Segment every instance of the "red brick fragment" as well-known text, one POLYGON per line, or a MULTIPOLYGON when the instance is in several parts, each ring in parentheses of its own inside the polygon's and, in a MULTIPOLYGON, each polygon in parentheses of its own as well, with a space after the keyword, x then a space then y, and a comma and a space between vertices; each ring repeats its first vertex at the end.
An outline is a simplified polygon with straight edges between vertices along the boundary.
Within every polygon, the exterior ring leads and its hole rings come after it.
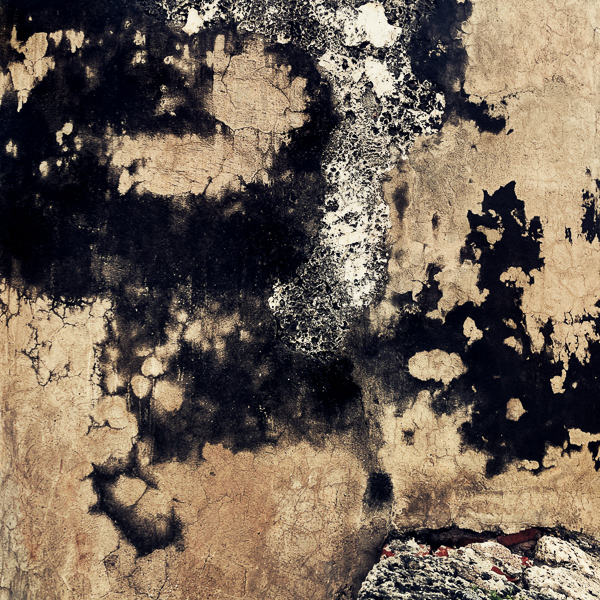
POLYGON ((501 571, 497 566, 492 566, 491 571, 497 574, 504 576, 509 582, 513 582, 517 581, 517 579, 510 576, 501 571))
POLYGON ((507 547, 513 546, 517 544, 532 540, 541 537, 541 533, 538 529, 530 528, 514 534, 507 535, 501 536, 497 538, 497 542, 507 547))

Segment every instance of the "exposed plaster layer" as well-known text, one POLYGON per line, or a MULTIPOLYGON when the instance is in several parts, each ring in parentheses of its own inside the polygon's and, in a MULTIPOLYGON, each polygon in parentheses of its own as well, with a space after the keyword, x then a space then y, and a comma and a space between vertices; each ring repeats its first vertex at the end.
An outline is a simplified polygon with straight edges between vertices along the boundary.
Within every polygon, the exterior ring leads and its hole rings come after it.
POLYGON ((216 37, 214 50, 207 57, 207 65, 213 69, 214 74, 212 94, 209 110, 221 122, 233 130, 251 128, 266 134, 273 133, 284 134, 295 128, 301 127, 309 118, 304 113, 308 100, 305 90, 306 80, 300 77, 289 78, 291 67, 287 65, 277 65, 273 56, 266 52, 264 40, 258 37, 247 42, 243 53, 234 55, 224 52, 225 36, 216 37))
POLYGON ((129 413, 125 410, 122 423, 112 408, 105 416, 115 428, 106 424, 100 429, 89 430, 98 410, 105 410, 100 399, 95 348, 104 338, 104 319, 109 307, 99 302, 91 302, 82 308, 70 309, 53 306, 44 300, 28 301, 8 286, 3 286, 2 297, 4 337, 0 363, 2 371, 2 445, 5 462, 3 494, 14 494, 13 500, 2 502, 2 578, 0 587, 8 597, 56 598, 101 596, 111 592, 101 560, 119 540, 113 526, 102 517, 89 515, 89 509, 96 499, 88 476, 94 462, 104 460, 105 455, 127 453, 136 430, 129 413))
POLYGON ((414 377, 423 381, 432 380, 441 381, 446 385, 461 375, 465 372, 465 368, 460 357, 457 353, 449 353, 439 350, 419 352, 410 358, 408 365, 409 373, 414 377))
POLYGON ((124 194, 133 188, 138 194, 149 193, 156 195, 172 197, 204 194, 210 198, 221 198, 225 193, 239 191, 248 183, 268 183, 270 169, 276 149, 283 142, 280 135, 260 132, 252 128, 240 130, 228 135, 218 133, 210 138, 194 135, 184 137, 170 136, 159 138, 142 135, 113 139, 112 163, 119 171, 119 193, 124 194))
POLYGON ((3 541, 1 591, 11 597, 105 600, 155 598, 182 600, 191 597, 288 599, 332 597, 346 589, 357 589, 387 531, 387 515, 366 509, 362 500, 367 480, 363 466, 344 440, 333 438, 320 449, 306 443, 284 444, 254 452, 233 453, 219 445, 206 445, 202 460, 152 462, 152 447, 139 439, 128 396, 101 394, 96 366, 98 345, 105 339, 111 304, 96 302, 81 308, 66 309, 50 305, 46 300, 28 301, 6 286, 1 299, 6 310, 3 321, 7 330, 0 357, 2 372, 2 423, 3 499, 0 532, 3 541), (132 447, 139 466, 136 475, 117 476, 107 493, 111 501, 130 511, 132 522, 152 524, 174 512, 185 534, 185 544, 173 544, 142 557, 108 518, 94 508, 98 501, 90 476, 95 469, 108 472, 131 460, 132 447), (38 359, 54 374, 68 365, 70 376, 49 378, 43 387, 39 382, 39 364, 29 357, 33 330, 45 354, 38 359), (69 338, 61 337, 65 328, 71 332, 69 338))

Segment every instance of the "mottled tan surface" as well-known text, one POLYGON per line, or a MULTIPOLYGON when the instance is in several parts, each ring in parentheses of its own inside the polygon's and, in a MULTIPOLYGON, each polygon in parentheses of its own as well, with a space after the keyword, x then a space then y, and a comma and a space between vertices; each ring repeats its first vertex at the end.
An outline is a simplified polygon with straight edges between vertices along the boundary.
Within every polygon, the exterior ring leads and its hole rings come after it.
MULTIPOLYGON (((258 182, 267 183, 274 158, 290 131, 300 127, 307 121, 306 108, 305 80, 300 77, 290 78, 290 65, 278 65, 274 56, 265 51, 264 43, 259 37, 247 40, 243 53, 233 55, 226 51, 225 35, 218 35, 215 40, 214 49, 206 55, 206 65, 214 70, 212 93, 207 103, 209 112, 219 121, 218 133, 209 137, 196 135, 152 137, 144 134, 132 136, 115 136, 112 143, 112 165, 118 170, 120 194, 133 188, 136 192, 175 197, 190 194, 219 198, 227 191, 239 191, 248 183, 258 182)), ((166 57, 183 71, 198 67, 192 63, 184 48, 183 58, 166 57)), ((167 97, 163 103, 165 110, 169 103, 167 97)))
POLYGON ((386 529, 383 520, 364 513, 361 504, 367 478, 356 455, 337 439, 318 449, 303 444, 235 454, 221 446, 205 446, 203 462, 173 462, 147 467, 157 488, 149 488, 138 479, 121 475, 110 492, 126 506, 135 505, 138 514, 153 519, 173 506, 184 527, 185 549, 170 547, 140 559, 105 515, 88 512, 96 500, 89 477, 93 464, 104 464, 125 459, 137 434, 136 422, 121 396, 102 396, 94 381, 94 345, 102 340, 107 306, 96 303, 85 309, 53 313, 45 302, 19 302, 8 290, 4 295, 13 313, 5 330, 0 361, 2 372, 2 493, 0 529, 2 548, 0 598, 9 598, 7 588, 11 585, 16 598, 137 598, 156 597, 176 599, 199 598, 329 598, 354 571, 360 577, 372 559, 372 543, 380 544, 386 529), (33 368, 38 361, 57 375, 41 381, 33 368), (46 345, 25 356, 35 335, 46 345))
MULTIPOLYGON (((593 189, 593 178, 600 176, 598 137, 599 75, 597 26, 600 22, 600 5, 593 2, 531 2, 475 0, 473 14, 463 28, 469 60, 464 90, 475 98, 483 98, 508 119, 506 129, 497 135, 478 131, 473 122, 446 123, 438 135, 421 139, 393 176, 406 191, 410 201, 401 221, 396 213, 390 238, 393 243, 389 291, 419 293, 428 262, 445 265, 438 277, 444 294, 435 317, 440 318, 455 305, 480 298, 476 269, 459 263, 459 251, 469 230, 467 211, 479 212, 483 189, 492 192, 513 180, 529 218, 539 214, 545 232, 541 251, 546 264, 531 285, 527 280, 517 284, 524 288, 523 308, 535 348, 537 328, 551 316, 554 326, 554 360, 564 362, 573 353, 583 362, 587 354, 587 339, 596 335, 581 317, 598 314, 594 304, 600 295, 600 246, 581 237, 582 189, 593 189), (573 230, 573 244, 565 241, 565 227, 573 230), (433 215, 437 215, 439 229, 432 228, 433 215)), ((395 524, 402 526, 442 527, 452 525, 482 529, 498 526, 512 532, 529 525, 551 526, 557 524, 598 534, 600 530, 598 476, 589 453, 561 457, 561 449, 549 447, 544 465, 556 467, 533 477, 531 464, 514 465, 504 474, 488 481, 483 476, 485 457, 461 446, 456 427, 469 418, 468 414, 438 417, 430 410, 426 392, 398 419, 388 407, 380 416, 385 444, 381 452, 382 463, 393 475, 396 504, 395 524), (414 445, 408 447, 402 436, 403 429, 415 430, 414 445)), ((395 317, 393 308, 385 302, 372 309, 372 326, 383 333, 395 317)), ((580 444, 599 438, 573 430, 570 438, 581 436, 580 444)), ((474 333, 473 324, 465 324, 465 336, 471 339, 474 333)), ((507 418, 515 418, 514 403, 507 407, 507 418)), ((506 276, 518 280, 518 272, 506 276)))
MULTIPOLYGON (((106 516, 88 512, 96 499, 89 480, 92 464, 121 459, 130 451, 138 428, 122 396, 100 396, 94 346, 104 338, 108 306, 97 301, 83 310, 50 311, 46 301, 27 302, 7 288, 3 297, 10 310, 0 332, 1 407, 0 596, 33 599, 278 599, 328 600, 364 573, 391 523, 399 527, 420 526, 520 529, 530 525, 558 525, 600 534, 598 476, 589 453, 561 456, 561 448, 549 448, 544 464, 555 468, 533 476, 534 464, 518 464, 492 480, 484 478, 485 456, 461 447, 457 426, 469 418, 468 412, 439 417, 432 414, 428 392, 423 392, 399 418, 390 404, 374 405, 365 393, 373 430, 381 429, 380 465, 392 475, 395 499, 392 513, 366 513, 362 502, 368 472, 346 440, 332 437, 323 448, 282 443, 276 447, 235 454, 219 445, 204 448, 205 463, 168 463, 152 467, 158 488, 149 492, 136 482, 120 480, 113 493, 151 515, 174 506, 184 525, 185 549, 170 547, 139 559, 106 516), (407 445, 403 430, 415 430, 413 443, 407 445)), ((579 231, 582 192, 600 172, 598 140, 598 34, 600 6, 595 2, 475 0, 473 15, 463 30, 469 57, 465 90, 495 105, 503 99, 511 135, 480 133, 472 122, 448 122, 436 137, 421 139, 385 185, 388 199, 397 187, 405 187, 410 202, 403 215, 393 214, 389 291, 418 293, 427 263, 442 260, 441 282, 444 295, 433 318, 441 319, 455 304, 479 299, 476 270, 459 264, 458 253, 468 231, 467 210, 478 211, 484 189, 492 191, 514 179, 529 216, 540 215, 545 232, 542 250, 547 265, 531 285, 524 281, 524 309, 532 326, 549 316, 556 321, 556 360, 563 361, 565 352, 585 353, 585 325, 576 322, 596 310, 593 303, 600 295, 600 246, 574 236, 572 246, 564 241, 564 227, 579 231), (432 230, 432 215, 438 214, 439 229, 432 230), (567 312, 575 322, 564 325, 567 312)), ((275 114, 262 104, 231 109, 225 88, 234 90, 248 57, 241 56, 215 88, 214 111, 234 130, 246 128, 243 151, 236 154, 237 133, 220 154, 199 140, 123 138, 112 162, 118 167, 130 166, 136 152, 149 156, 143 169, 122 184, 169 195, 207 185, 224 163, 230 175, 249 182, 270 160, 257 152, 263 142, 266 155, 277 147, 270 139, 302 124, 302 81, 288 82, 285 71, 267 71, 275 114), (194 153, 212 157, 198 163, 194 153)), ((26 100, 28 89, 52 63, 27 64, 34 54, 44 60, 47 39, 38 38, 21 49, 25 61, 12 67, 13 87, 26 100)), ((370 311, 371 326, 383 334, 397 316, 386 300, 370 311)), ((152 392, 167 412, 180 402, 176 386, 165 383, 152 392)), ((218 325, 192 332, 199 345, 218 343, 218 325)), ((573 429, 571 441, 581 443, 600 438, 573 429)), ((466 337, 476 339, 476 324, 466 324, 466 337)), ((254 79, 245 83, 263 91, 264 82, 254 79)), ((149 388, 142 377, 131 385, 149 388)), ((222 64, 219 46, 212 59, 222 64)), ((7 86, 0 72, 0 90, 7 86)))

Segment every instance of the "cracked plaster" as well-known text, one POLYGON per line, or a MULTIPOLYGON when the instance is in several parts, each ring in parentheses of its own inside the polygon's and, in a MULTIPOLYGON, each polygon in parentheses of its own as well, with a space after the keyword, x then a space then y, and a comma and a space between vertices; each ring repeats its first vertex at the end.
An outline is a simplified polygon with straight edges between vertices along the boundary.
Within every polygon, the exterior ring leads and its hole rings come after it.
MULTIPOLYGON (((376 459, 393 483, 394 501, 380 513, 371 514, 362 501, 367 475, 347 436, 335 434, 321 447, 290 441, 236 454, 220 445, 206 445, 201 463, 175 461, 152 464, 152 448, 142 441, 117 367, 107 395, 99 385, 110 373, 100 371, 98 346, 106 340, 111 303, 91 299, 81 308, 53 305, 42 297, 28 300, 8 285, 3 289, 2 382, 2 561, 0 594, 36 598, 186 598, 204 594, 208 598, 330 598, 361 577, 372 553, 390 528, 463 526, 479 530, 499 526, 510 533, 531 525, 562 526, 599 534, 596 456, 549 445, 543 465, 521 460, 493 479, 485 477, 485 455, 463 445, 458 428, 471 418, 468 407, 442 416, 431 410, 432 394, 422 391, 400 415, 394 405, 371 401, 379 383, 366 380, 364 399, 371 435, 382 442, 376 459), (89 509, 98 501, 89 477, 94 465, 114 465, 127 460, 135 443, 139 468, 155 487, 151 493, 142 479, 119 475, 113 494, 119 504, 136 507, 141 519, 173 510, 184 524, 187 544, 183 550, 171 545, 140 558, 107 516, 89 509)), ((422 116, 428 136, 403 141, 389 156, 384 149, 390 140, 376 137, 368 152, 385 155, 373 168, 379 180, 366 182, 348 158, 346 178, 326 170, 340 162, 340 139, 360 130, 373 101, 364 91, 370 78, 377 96, 391 93, 379 59, 361 55, 347 75, 339 69, 341 50, 313 52, 336 86, 335 103, 342 105, 343 90, 351 89, 359 124, 343 125, 334 133, 324 169, 339 207, 324 218, 329 228, 320 241, 326 250, 359 240, 358 258, 336 257, 335 283, 359 280, 362 284, 343 294, 345 305, 362 310, 373 297, 373 282, 360 279, 373 271, 372 260, 386 264, 380 240, 392 242, 384 299, 369 309, 369 327, 384 335, 398 316, 388 301, 390 291, 420 293, 429 263, 442 263, 437 279, 444 294, 429 318, 441 322, 458 304, 483 302, 476 266, 459 263, 459 252, 468 231, 467 211, 480 209, 481 189, 494 190, 513 179, 530 215, 540 215, 544 226, 542 248, 545 264, 532 281, 520 280, 528 332, 535 346, 543 318, 553 318, 553 360, 564 365, 571 355, 585 363, 588 342, 598 337, 587 317, 596 316, 598 244, 575 234, 571 244, 564 240, 564 228, 581 231, 581 192, 598 176, 595 69, 597 8, 586 2, 537 4, 476 0, 462 34, 469 59, 464 87, 470 95, 505 104, 511 135, 482 132, 467 120, 447 121, 438 133, 439 113, 422 116), (385 193, 405 185, 410 202, 401 216, 385 193), (339 217, 355 209, 374 217, 378 230, 367 217, 348 228, 339 217), (402 156, 398 170, 388 170, 402 156)), ((220 171, 232 176, 214 186, 214 196, 265 169, 282 136, 302 123, 302 81, 290 82, 281 66, 267 74, 284 82, 272 92, 283 108, 275 119, 255 104, 233 112, 221 95, 214 99, 212 113, 233 129, 249 126, 272 136, 266 141, 255 133, 245 138, 239 155, 224 139, 222 152, 198 138, 108 137, 114 142, 113 166, 126 168, 143 156, 147 161, 122 183, 159 195, 178 195, 207 189, 220 171), (187 157, 202 152, 214 175, 187 157)), ((33 86, 51 69, 47 37, 59 45, 62 35, 37 33, 21 47, 24 63, 13 63, 0 81, 5 94, 16 90, 21 110, 33 86)), ((198 347, 224 352, 226 336, 240 326, 240 317, 217 309, 206 312, 171 338, 189 337, 198 347)), ((134 396, 152 396, 168 412, 178 410, 180 385, 161 378, 160 369, 143 368, 130 381, 134 396)), ((172 13, 193 36, 218 15, 217 5, 199 4, 196 9, 172 13)), ((277 287, 285 308, 271 307, 283 320, 296 312, 294 283, 277 287)), ((360 21, 366 10, 349 8, 357 32, 340 27, 345 38, 371 39, 375 33, 360 21)), ((583 446, 599 441, 599 435, 571 428, 570 443, 583 446)), ((85 34, 69 30, 64 34, 73 53, 83 46, 85 34)), ((390 25, 376 47, 393 46, 401 26, 390 25)), ((474 323, 465 324, 465 343, 485 334, 474 323)), ((311 353, 308 337, 298 336, 293 344, 311 353)), ((303 312, 310 324, 321 309, 318 304, 303 312)), ((334 345, 342 339, 335 316, 332 322, 334 345)), ((241 2, 236 19, 253 21, 241 2)), ((219 41, 210 60, 224 62, 219 41)), ((238 55, 239 73, 247 73, 243 55, 238 55)), ((264 22, 254 21, 258 34, 268 30, 264 22)), ((324 12, 323 27, 338 18, 324 12)), ((269 30, 270 34, 285 39, 285 31, 269 30)), ((380 4, 368 9, 381 18, 380 4)), ((319 269, 318 255, 309 267, 319 269)))

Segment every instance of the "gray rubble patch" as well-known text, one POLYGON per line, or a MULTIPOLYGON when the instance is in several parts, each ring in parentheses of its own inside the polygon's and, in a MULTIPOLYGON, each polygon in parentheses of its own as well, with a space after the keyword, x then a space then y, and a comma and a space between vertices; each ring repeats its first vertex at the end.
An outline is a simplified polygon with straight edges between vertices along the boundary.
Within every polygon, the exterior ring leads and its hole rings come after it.
POLYGON ((494 540, 471 544, 458 548, 440 547, 434 548, 411 539, 391 541, 384 547, 381 558, 368 575, 360 589, 358 600, 530 600, 597 600, 600 596, 600 562, 595 555, 597 547, 586 538, 571 534, 568 541, 548 534, 538 539, 532 558, 518 554, 494 540))

